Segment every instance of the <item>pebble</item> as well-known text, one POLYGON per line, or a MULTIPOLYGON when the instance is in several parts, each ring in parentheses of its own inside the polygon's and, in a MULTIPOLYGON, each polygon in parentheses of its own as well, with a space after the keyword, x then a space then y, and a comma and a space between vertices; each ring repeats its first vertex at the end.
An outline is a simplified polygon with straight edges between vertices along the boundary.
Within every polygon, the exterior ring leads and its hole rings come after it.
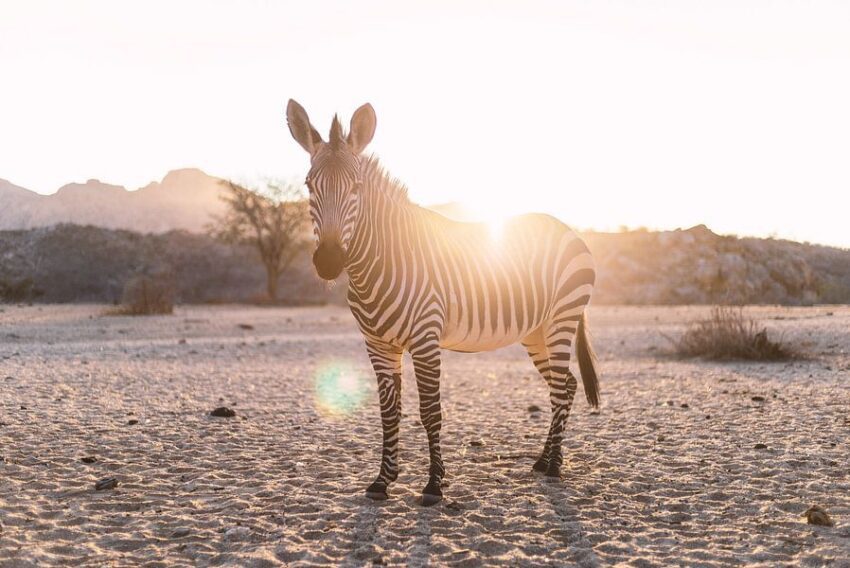
POLYGON ((752 396, 751 399, 752 401, 757 402, 763 402, 765 401, 765 397, 764 396, 760 396, 756 395, 758 396, 752 396))
POLYGON ((220 417, 231 418, 236 416, 235 411, 227 407, 218 407, 210 412, 210 416, 216 417, 220 417))
POLYGON ((174 530, 171 534, 171 538, 182 538, 187 536, 191 533, 191 529, 187 527, 182 527, 174 530))
POLYGON ((97 459, 93 456, 84 456, 86 457, 82 457, 80 461, 83 463, 87 464, 91 464, 97 462, 97 459))
POLYGON ((808 523, 813 525, 830 527, 834 526, 834 522, 823 508, 815 505, 810 507, 804 514, 806 517, 808 523))
POLYGON ((469 446, 474 447, 482 447, 484 446, 484 442, 480 440, 473 440, 469 442, 469 446))
POLYGON ((237 325, 240 329, 247 330, 253 330, 254 328, 254 326, 250 324, 241 323, 237 325))
POLYGON ((757 443, 756 445, 755 443, 754 449, 761 450, 767 449, 768 447, 766 444, 762 443, 757 443))
POLYGON ((116 488, 119 484, 118 480, 113 477, 107 477, 96 482, 95 487, 97 491, 107 490, 116 488))
POLYGON ((127 424, 131 426, 133 425, 137 425, 139 422, 139 420, 135 419, 131 419, 129 420, 128 420, 127 424))
POLYGON ((230 539, 239 540, 248 538, 250 535, 250 529, 246 527, 235 527, 228 530, 224 533, 225 538, 230 539))
POLYGON ((541 410, 542 409, 538 406, 533 404, 527 407, 527 411, 530 412, 540 412, 541 410))

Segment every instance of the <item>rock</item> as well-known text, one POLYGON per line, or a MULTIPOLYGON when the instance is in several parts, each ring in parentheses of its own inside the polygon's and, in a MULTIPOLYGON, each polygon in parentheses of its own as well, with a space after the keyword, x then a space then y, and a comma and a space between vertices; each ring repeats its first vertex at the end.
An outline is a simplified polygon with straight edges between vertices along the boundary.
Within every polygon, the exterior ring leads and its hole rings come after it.
POLYGON ((236 326, 240 328, 240 329, 247 330, 253 330, 254 328, 254 326, 250 324, 241 323, 236 326))
POLYGON ((174 530, 171 534, 171 538, 182 538, 187 536, 191 533, 191 529, 187 527, 182 527, 174 530))
POLYGON ((482 447, 484 446, 484 442, 480 440, 473 440, 469 442, 469 446, 474 447, 482 447))
POLYGON ((765 397, 763 396, 757 395, 751 397, 751 400, 755 402, 763 402, 765 401, 765 397))
POLYGON ((227 407, 222 406, 215 409, 210 412, 210 416, 217 417, 231 418, 236 416, 235 411, 227 407))
POLYGON ((20 405, 20 410, 26 411, 27 409, 28 408, 24 405, 20 405))
POLYGON ((118 480, 113 477, 107 477, 96 482, 95 489, 98 491, 108 490, 116 488, 119 484, 118 480))
POLYGON ((833 521, 824 509, 818 506, 811 506, 804 514, 809 524, 820 526, 834 527, 834 523, 833 521))
POLYGON ((535 405, 532 404, 527 407, 527 411, 530 412, 540 412, 541 410, 541 408, 539 406, 535 405))
POLYGON ((766 444, 762 443, 758 443, 754 445, 754 449, 761 450, 767 449, 768 447, 766 444))
POLYGON ((225 539, 236 540, 243 540, 249 538, 251 532, 249 528, 240 526, 229 529, 224 533, 225 539))
POLYGON ((133 425, 137 425, 139 422, 139 420, 135 419, 131 419, 129 420, 128 420, 127 424, 131 426, 133 425))
POLYGON ((687 403, 683 403, 679 406, 684 409, 688 409, 689 408, 689 404, 687 403))
POLYGON ((87 464, 91 464, 97 462, 97 459, 93 456, 85 456, 80 459, 81 462, 87 464))

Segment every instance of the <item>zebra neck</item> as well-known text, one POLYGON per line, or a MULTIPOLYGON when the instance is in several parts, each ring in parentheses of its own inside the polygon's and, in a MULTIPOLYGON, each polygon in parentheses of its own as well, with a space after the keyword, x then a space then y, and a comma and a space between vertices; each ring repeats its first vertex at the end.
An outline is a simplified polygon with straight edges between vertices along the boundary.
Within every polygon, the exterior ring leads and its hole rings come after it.
POLYGON ((357 291, 365 292, 380 280, 382 272, 393 264, 380 260, 394 257, 399 249, 406 246, 406 231, 402 230, 411 224, 413 210, 418 208, 406 200, 399 200, 394 193, 387 193, 383 184, 366 183, 364 187, 363 201, 353 235, 346 268, 351 286, 357 291))

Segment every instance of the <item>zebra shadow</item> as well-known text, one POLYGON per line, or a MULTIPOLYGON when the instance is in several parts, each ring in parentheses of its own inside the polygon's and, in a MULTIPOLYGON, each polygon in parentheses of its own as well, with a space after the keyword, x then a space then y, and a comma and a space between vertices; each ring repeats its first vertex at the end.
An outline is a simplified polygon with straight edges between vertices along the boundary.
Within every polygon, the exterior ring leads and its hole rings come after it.
POLYGON ((347 530, 345 547, 348 551, 341 565, 349 566, 361 566, 365 564, 379 565, 397 562, 398 558, 388 559, 384 557, 384 553, 395 555, 401 552, 404 556, 404 564, 410 566, 427 566, 432 564, 432 520, 440 515, 439 507, 425 508, 418 504, 413 496, 395 496, 386 501, 372 501, 365 497, 357 497, 352 504, 353 514, 346 524, 347 530), (391 519, 408 518, 416 517, 412 527, 409 523, 391 523, 391 519))
POLYGON ((558 540, 561 546, 558 551, 565 557, 556 559, 567 562, 571 565, 592 566, 600 565, 600 561, 594 550, 581 520, 583 506, 590 505, 589 500, 582 496, 581 489, 577 488, 579 484, 574 484, 568 470, 562 479, 552 479, 534 474, 535 479, 531 482, 535 490, 549 502, 556 526, 548 534, 554 539, 558 540))

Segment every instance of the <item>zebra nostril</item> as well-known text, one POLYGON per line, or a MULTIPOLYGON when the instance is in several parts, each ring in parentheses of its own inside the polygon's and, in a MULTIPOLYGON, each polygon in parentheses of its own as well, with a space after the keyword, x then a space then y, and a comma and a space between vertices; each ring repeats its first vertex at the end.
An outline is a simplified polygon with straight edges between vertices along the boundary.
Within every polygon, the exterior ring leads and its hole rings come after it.
POLYGON ((332 280, 338 277, 342 271, 345 261, 345 255, 341 246, 338 242, 334 241, 329 242, 325 241, 320 243, 313 256, 313 262, 320 277, 327 280, 332 280))

